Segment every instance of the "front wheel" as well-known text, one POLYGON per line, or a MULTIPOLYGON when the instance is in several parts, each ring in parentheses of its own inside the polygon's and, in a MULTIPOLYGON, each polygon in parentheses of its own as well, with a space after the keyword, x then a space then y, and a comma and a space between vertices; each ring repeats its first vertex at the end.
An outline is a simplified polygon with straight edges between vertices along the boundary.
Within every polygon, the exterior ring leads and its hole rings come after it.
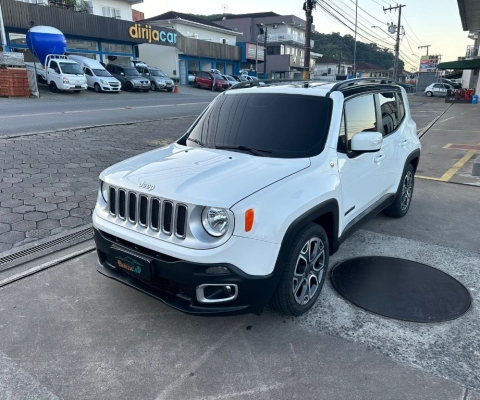
POLYGON ((49 88, 52 93, 56 93, 58 92, 58 88, 55 82, 51 81, 49 85, 49 88))
POLYGON ((152 82, 150 88, 152 91, 156 91, 157 89, 156 84, 152 82))
POLYGON ((97 83, 95 83, 94 86, 94 91, 98 93, 101 92, 101 88, 99 84, 97 83))
POLYGON ((125 85, 125 87, 126 91, 131 92, 133 92, 134 88, 131 82, 127 82, 125 85))
POLYGON ((409 209, 411 202, 413 194, 414 186, 414 170, 413 165, 409 164, 406 169, 402 176, 402 180, 401 181, 394 200, 392 204, 383 210, 383 213, 387 216, 395 218, 400 218, 404 217, 407 213, 409 209))
POLYGON ((327 273, 329 258, 329 244, 327 235, 323 227, 314 223, 311 223, 300 231, 292 243, 291 243, 284 260, 279 260, 280 264, 276 268, 282 268, 283 272, 278 285, 272 298, 271 303, 272 307, 281 313, 287 315, 298 316, 303 314, 309 310, 315 303, 323 286, 327 273))
POLYGON ((426 92, 426 94, 427 97, 432 97, 433 95, 434 94, 430 91, 426 92))

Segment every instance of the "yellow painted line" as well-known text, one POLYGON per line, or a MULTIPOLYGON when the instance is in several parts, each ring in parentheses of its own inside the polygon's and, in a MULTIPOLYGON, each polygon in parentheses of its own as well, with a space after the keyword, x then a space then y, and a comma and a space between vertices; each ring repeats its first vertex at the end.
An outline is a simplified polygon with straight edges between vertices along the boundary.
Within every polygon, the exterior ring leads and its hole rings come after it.
POLYGON ((440 123, 442 123, 455 118, 455 116, 453 116, 451 117, 446 119, 439 122, 440 123))
POLYGON ((425 176, 415 175, 415 178, 423 179, 427 180, 438 181, 443 181, 439 178, 429 177, 425 176))
POLYGON ((441 181, 448 182, 465 164, 476 154, 476 150, 470 150, 450 169, 440 178, 441 181))
POLYGON ((449 149, 452 144, 448 143, 450 144, 448 144, 442 148, 446 149, 449 149))

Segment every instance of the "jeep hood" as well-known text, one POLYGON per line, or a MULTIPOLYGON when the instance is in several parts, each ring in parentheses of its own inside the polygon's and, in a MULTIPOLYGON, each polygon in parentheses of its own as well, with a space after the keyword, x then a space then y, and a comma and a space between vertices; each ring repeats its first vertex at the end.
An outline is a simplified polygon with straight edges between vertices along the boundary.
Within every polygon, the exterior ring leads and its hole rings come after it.
POLYGON ((108 184, 176 201, 199 205, 208 205, 229 208, 239 201, 257 191, 271 184, 310 166, 310 159, 283 159, 253 156, 249 154, 237 152, 203 148, 191 148, 174 144, 167 147, 149 152, 132 158, 115 165, 102 172, 100 178, 108 184), (142 183, 145 188, 153 188, 149 190, 141 187, 142 183))

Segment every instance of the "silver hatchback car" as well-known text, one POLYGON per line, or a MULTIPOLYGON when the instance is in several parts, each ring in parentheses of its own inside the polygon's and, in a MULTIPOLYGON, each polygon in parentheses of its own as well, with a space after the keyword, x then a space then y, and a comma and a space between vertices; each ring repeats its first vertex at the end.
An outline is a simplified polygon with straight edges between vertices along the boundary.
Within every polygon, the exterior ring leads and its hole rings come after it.
POLYGON ((433 83, 426 88, 424 92, 425 93, 427 97, 437 96, 441 96, 445 97, 447 94, 447 90, 450 89, 454 89, 451 85, 444 83, 433 83))
POLYGON ((157 68, 148 66, 137 65, 136 68, 141 75, 146 78, 150 80, 150 88, 152 91, 161 90, 165 90, 171 93, 174 89, 174 84, 173 80, 168 77, 164 72, 157 68))

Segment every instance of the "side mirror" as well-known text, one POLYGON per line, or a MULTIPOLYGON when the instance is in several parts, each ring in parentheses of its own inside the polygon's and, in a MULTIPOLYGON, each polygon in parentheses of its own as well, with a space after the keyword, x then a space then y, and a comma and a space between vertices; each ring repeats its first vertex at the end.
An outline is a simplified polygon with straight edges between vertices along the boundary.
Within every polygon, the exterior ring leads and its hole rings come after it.
POLYGON ((382 133, 378 132, 359 132, 352 137, 351 144, 351 150, 361 152, 375 152, 381 149, 383 142, 383 137, 382 133))

